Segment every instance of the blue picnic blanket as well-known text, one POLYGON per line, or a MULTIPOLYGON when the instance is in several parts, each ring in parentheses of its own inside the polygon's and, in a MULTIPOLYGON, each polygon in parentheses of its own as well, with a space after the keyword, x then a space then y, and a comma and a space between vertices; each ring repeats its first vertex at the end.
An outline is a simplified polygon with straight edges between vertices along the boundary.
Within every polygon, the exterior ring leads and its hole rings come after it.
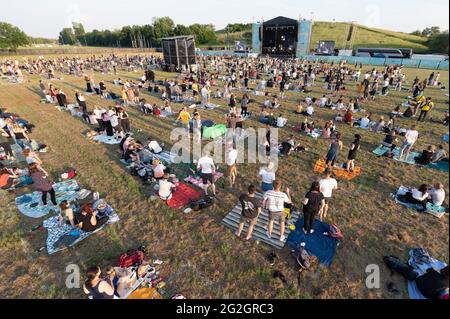
MULTIPOLYGON (((40 218, 49 214, 50 210, 58 211, 58 206, 52 206, 50 199, 50 195, 48 193, 47 199, 48 205, 44 206, 42 203, 42 193, 37 191, 21 196, 17 197, 15 201, 18 208, 21 213, 28 217, 33 218, 40 218)), ((65 200, 72 201, 80 197, 80 188, 78 184, 75 180, 68 180, 63 182, 52 185, 56 193, 56 198, 58 204, 65 200)))
POLYGON ((290 233, 287 244, 291 249, 298 250, 302 243, 305 243, 305 250, 311 255, 316 256, 321 263, 326 266, 331 266, 336 250, 338 241, 324 234, 328 232, 331 226, 318 220, 315 220, 314 227, 315 232, 312 234, 305 235, 302 229, 304 224, 304 219, 299 219, 296 224, 296 230, 290 233))
MULTIPOLYGON (((444 161, 440 161, 440 162, 434 164, 430 164, 423 167, 435 169, 445 172, 449 172, 449 162, 444 161)), ((409 155, 407 160, 401 160, 401 162, 407 163, 413 165, 421 165, 416 162, 415 158, 417 157, 421 157, 421 153, 410 151, 409 155)), ((383 156, 388 150, 389 152, 389 148, 385 146, 380 146, 374 150, 373 151, 374 154, 378 156, 383 156)), ((398 157, 400 152, 400 148, 396 148, 393 152, 394 156, 394 160, 400 161, 398 159, 398 157)))
POLYGON ((448 143, 449 141, 449 134, 447 134, 443 135, 443 139, 442 137, 443 141, 444 141, 448 143))
POLYGON ((433 215, 436 217, 441 218, 444 216, 446 212, 446 208, 442 206, 433 205, 432 203, 427 203, 425 211, 422 205, 416 204, 411 203, 406 200, 406 193, 410 191, 410 189, 409 188, 404 186, 400 186, 395 195, 395 202, 399 204, 408 208, 413 209, 419 212, 425 212, 433 215))

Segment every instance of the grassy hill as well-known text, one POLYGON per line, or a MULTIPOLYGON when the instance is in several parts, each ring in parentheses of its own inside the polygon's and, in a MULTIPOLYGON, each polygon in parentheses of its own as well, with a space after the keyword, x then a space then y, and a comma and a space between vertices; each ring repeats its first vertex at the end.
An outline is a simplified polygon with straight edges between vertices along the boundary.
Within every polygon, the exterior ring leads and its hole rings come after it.
MULTIPOLYGON (((412 35, 406 33, 366 27, 358 24, 356 31, 353 47, 383 47, 406 48, 411 48, 416 52, 427 52, 429 49, 426 43, 428 38, 412 35)), ((338 22, 338 23, 318 21, 314 23, 311 44, 312 48, 316 47, 319 40, 331 40, 336 41, 336 48, 344 48, 350 24, 338 22)), ((251 46, 251 30, 235 33, 228 34, 222 30, 217 32, 219 45, 227 44, 232 44, 236 40, 244 40, 251 46)))

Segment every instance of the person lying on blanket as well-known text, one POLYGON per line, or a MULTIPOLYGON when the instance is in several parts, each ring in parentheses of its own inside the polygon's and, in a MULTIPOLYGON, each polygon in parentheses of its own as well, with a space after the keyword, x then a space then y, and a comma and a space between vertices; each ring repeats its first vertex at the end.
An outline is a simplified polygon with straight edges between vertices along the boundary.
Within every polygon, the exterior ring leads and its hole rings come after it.
POLYGON ((161 199, 165 201, 167 201, 171 199, 173 195, 173 193, 176 189, 177 185, 169 181, 169 174, 165 173, 162 178, 159 182, 159 189, 158 194, 161 199))
POLYGON ((87 278, 84 284, 83 289, 84 293, 88 295, 91 299, 116 299, 114 286, 107 280, 101 278, 102 273, 100 267, 96 266, 88 269, 86 274, 87 278))
POLYGON ((449 299, 449 265, 438 271, 432 268, 428 269, 425 274, 419 276, 412 267, 407 264, 402 262, 396 258, 392 257, 385 257, 384 260, 389 269, 398 273, 408 280, 415 282, 420 293, 427 299, 449 299))

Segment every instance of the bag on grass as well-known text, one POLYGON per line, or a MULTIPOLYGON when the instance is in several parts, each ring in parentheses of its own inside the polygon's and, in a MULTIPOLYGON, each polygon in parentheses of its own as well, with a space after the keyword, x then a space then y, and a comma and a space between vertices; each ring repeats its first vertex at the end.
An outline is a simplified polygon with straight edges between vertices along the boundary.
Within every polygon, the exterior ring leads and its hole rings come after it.
POLYGON ((194 211, 199 211, 207 208, 213 205, 214 203, 213 199, 212 199, 208 197, 206 198, 202 198, 196 201, 191 201, 190 205, 188 206, 194 211))
POLYGON ((342 232, 339 227, 335 224, 334 224, 330 226, 329 235, 332 238, 338 240, 342 239, 344 237, 342 232))
POLYGON ((126 253, 122 254, 119 259, 119 267, 124 268, 139 266, 143 263, 145 256, 145 250, 143 247, 139 247, 139 248, 134 250, 130 250, 126 253))
POLYGON ((308 252, 302 247, 300 247, 297 251, 293 251, 293 255, 295 259, 301 268, 302 269, 309 269, 311 266, 311 258, 308 252))

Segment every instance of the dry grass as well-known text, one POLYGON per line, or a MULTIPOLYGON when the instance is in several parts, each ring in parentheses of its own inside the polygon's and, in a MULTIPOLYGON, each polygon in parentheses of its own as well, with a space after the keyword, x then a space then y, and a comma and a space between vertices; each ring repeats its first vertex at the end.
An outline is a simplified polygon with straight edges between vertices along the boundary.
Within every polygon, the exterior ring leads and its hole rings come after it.
MULTIPOLYGON (((365 269, 368 264, 382 264, 382 256, 390 254, 405 257, 411 247, 424 246, 434 257, 447 261, 449 256, 448 215, 439 220, 432 216, 419 214, 396 205, 389 196, 400 184, 417 185, 423 183, 444 182, 448 194, 448 175, 435 170, 423 169, 372 156, 371 152, 383 137, 343 125, 338 128, 343 134, 346 147, 356 132, 362 134, 363 142, 357 163, 364 170, 360 177, 350 182, 340 182, 328 221, 339 224, 346 237, 339 247, 332 268, 319 267, 303 275, 298 283, 294 264, 287 249, 279 254, 280 258, 272 269, 264 258, 271 251, 270 247, 253 242, 247 243, 235 238, 231 231, 220 226, 219 222, 236 203, 239 193, 256 180, 258 165, 241 165, 237 191, 226 189, 224 179, 219 184, 220 196, 216 204, 207 211, 187 215, 168 209, 161 201, 151 201, 148 196, 149 190, 128 174, 118 159, 116 148, 91 142, 82 135, 88 128, 86 124, 64 112, 60 112, 52 106, 38 103, 40 98, 36 92, 38 77, 32 76, 26 85, 1 85, 0 105, 19 114, 36 125, 32 137, 49 145, 50 152, 42 155, 46 169, 56 178, 65 167, 75 167, 79 172, 78 181, 87 188, 98 190, 121 215, 122 220, 71 249, 51 257, 35 251, 45 244, 45 232, 31 238, 29 230, 41 222, 21 216, 14 205, 14 194, 0 193, 0 294, 4 298, 83 298, 82 290, 66 290, 64 283, 64 270, 67 264, 76 263, 83 269, 96 263, 102 266, 116 264, 119 254, 141 244, 146 244, 149 254, 166 260, 162 273, 168 275, 169 286, 191 298, 407 298, 405 283, 397 277, 391 279, 389 271, 382 266, 382 287, 378 290, 368 290, 365 286, 365 269), (404 288, 400 296, 393 296, 386 291, 386 283, 391 280, 404 288), (273 270, 280 270, 287 276, 287 286, 272 278, 273 270)), ((280 169, 277 174, 292 190, 295 203, 299 203, 311 182, 320 177, 313 172, 314 161, 326 154, 327 142, 296 136, 310 150, 306 153, 280 159, 280 169)), ((149 135, 170 144, 168 131, 173 128, 171 120, 143 117, 138 110, 129 109, 133 128, 143 130, 136 135, 142 139, 149 135)), ((417 146, 420 150, 429 144, 438 145, 447 128, 436 124, 419 124, 422 137, 417 146)), ((404 94, 392 93, 388 97, 380 98, 364 107, 377 115, 386 114, 402 101, 404 94)), ((84 90, 84 79, 65 76, 64 81, 54 81, 55 86, 62 87, 72 102, 74 89, 84 90)), ((303 118, 292 113, 296 99, 304 98, 304 94, 290 93, 290 101, 283 103, 283 111, 292 126, 303 118)), ((446 107, 443 91, 428 89, 438 105, 433 117, 441 116, 446 107)), ((215 110, 202 112, 203 118, 221 122, 226 107, 215 110)), ((92 108, 96 105, 111 106, 111 102, 95 97, 88 97, 88 106, 92 108)), ((316 118, 320 123, 335 116, 334 112, 320 109, 316 118)), ((417 74, 423 79, 430 71, 408 70, 409 80, 417 74)), ((122 74, 121 79, 139 79, 140 73, 122 74)), ((96 74, 94 79, 111 81, 113 76, 96 74)), ((321 87, 316 87, 312 95, 318 97, 325 93, 321 87)), ((292 131, 288 127, 280 132, 282 138, 286 138, 292 131)), ((254 116, 246 125, 259 126, 254 116)), ((251 111, 258 114, 258 104, 251 104, 251 111)), ((156 98, 144 93, 146 100, 157 102, 156 98)), ((172 77, 172 74, 157 73, 159 78, 172 77)), ((400 120, 404 126, 412 125, 412 120, 400 120)), ((448 87, 448 73, 444 73, 443 80, 448 87)), ((346 95, 353 96, 355 92, 352 86, 346 95)))

